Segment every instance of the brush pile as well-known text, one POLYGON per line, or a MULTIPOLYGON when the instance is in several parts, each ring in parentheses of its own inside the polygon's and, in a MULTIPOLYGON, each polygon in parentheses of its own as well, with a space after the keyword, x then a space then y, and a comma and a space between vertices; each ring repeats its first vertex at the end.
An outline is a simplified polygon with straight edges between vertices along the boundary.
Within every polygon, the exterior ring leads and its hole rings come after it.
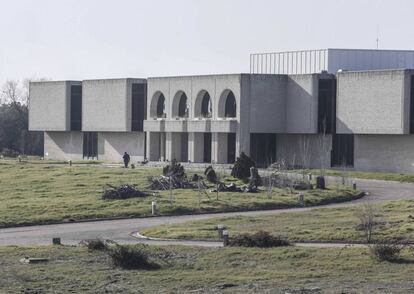
POLYGON ((102 199, 106 200, 111 199, 125 199, 137 197, 144 197, 148 196, 148 193, 138 190, 135 186, 126 184, 124 185, 117 186, 107 185, 108 187, 104 189, 103 193, 102 194, 102 199))

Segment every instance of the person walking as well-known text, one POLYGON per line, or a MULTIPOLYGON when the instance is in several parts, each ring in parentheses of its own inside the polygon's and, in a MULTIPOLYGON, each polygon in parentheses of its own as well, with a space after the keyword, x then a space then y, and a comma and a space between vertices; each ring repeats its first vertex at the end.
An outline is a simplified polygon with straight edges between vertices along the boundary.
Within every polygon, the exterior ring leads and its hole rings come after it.
POLYGON ((128 167, 130 160, 130 155, 126 152, 124 152, 123 159, 124 163, 124 167, 127 168, 128 168, 128 167))

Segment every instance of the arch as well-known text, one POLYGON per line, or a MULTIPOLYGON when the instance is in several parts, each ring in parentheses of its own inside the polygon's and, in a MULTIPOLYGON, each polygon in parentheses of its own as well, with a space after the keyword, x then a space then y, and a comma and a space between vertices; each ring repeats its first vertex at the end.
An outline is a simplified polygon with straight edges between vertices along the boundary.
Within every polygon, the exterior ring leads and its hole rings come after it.
POLYGON ((172 117, 188 117, 189 109, 188 99, 186 94, 182 91, 178 91, 175 95, 173 99, 172 108, 172 117))
POLYGON ((212 116, 212 108, 213 110, 212 104, 212 100, 209 93, 205 90, 201 90, 197 96, 196 101, 194 107, 194 116, 196 117, 200 117, 211 118, 212 116))
POLYGON ((157 118, 166 117, 165 108, 165 97, 162 92, 158 91, 153 95, 153 96, 151 100, 150 112, 150 116, 154 118, 157 118))
POLYGON ((226 89, 221 94, 219 102, 218 117, 226 117, 233 118, 237 117, 237 106, 235 97, 234 93, 230 90, 226 89))

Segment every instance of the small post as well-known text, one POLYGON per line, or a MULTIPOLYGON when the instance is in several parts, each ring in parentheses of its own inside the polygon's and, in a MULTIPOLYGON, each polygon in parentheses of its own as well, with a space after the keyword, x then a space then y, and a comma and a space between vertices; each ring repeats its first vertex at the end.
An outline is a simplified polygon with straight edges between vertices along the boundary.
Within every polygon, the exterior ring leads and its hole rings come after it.
POLYGON ((53 238, 52 239, 52 244, 55 245, 61 245, 61 239, 59 237, 55 237, 53 238))
POLYGON ((218 225, 217 226, 217 227, 219 239, 223 239, 223 232, 225 227, 223 226, 225 225, 220 224, 218 225))
POLYGON ((355 191, 357 188, 356 183, 354 180, 352 186, 355 191))
POLYGON ((156 215, 157 212, 155 211, 157 210, 156 201, 152 201, 151 205, 152 215, 156 215))
POLYGON ((21 155, 18 155, 18 161, 20 164, 21 160, 21 155))
POLYGON ((69 160, 68 161, 69 166, 72 166, 72 162, 73 161, 69 160))
POLYGON ((301 193, 299 195, 299 202, 301 206, 304 206, 304 195, 305 194, 301 193))
POLYGON ((224 247, 228 246, 229 242, 229 234, 228 230, 223 230, 222 236, 223 238, 223 245, 224 247))
POLYGON ((312 174, 310 173, 308 173, 308 179, 310 183, 312 180, 312 174))

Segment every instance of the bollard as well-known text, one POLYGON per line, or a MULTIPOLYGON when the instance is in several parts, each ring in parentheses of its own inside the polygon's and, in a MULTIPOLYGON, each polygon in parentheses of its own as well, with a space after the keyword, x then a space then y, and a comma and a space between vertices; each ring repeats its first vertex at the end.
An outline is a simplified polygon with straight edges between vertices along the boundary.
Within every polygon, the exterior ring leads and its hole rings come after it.
POLYGON ((229 242, 229 232, 227 230, 223 230, 222 236, 223 238, 223 245, 224 247, 228 246, 229 242))
POLYGON ((301 193, 299 195, 299 201, 300 205, 304 206, 304 195, 305 194, 301 193))
POLYGON ((157 211, 156 213, 157 206, 156 208, 156 201, 152 201, 151 206, 152 211, 152 215, 156 215, 157 211))
POLYGON ((355 191, 356 189, 356 183, 354 180, 352 186, 355 191))
POLYGON ((61 239, 57 237, 53 238, 52 239, 52 244, 55 245, 61 245, 61 239))
POLYGON ((225 225, 220 224, 218 225, 217 226, 217 227, 219 239, 223 239, 223 232, 225 227, 223 226, 225 225))
POLYGON ((308 175, 308 181, 311 182, 312 180, 312 175, 310 172, 308 175))

